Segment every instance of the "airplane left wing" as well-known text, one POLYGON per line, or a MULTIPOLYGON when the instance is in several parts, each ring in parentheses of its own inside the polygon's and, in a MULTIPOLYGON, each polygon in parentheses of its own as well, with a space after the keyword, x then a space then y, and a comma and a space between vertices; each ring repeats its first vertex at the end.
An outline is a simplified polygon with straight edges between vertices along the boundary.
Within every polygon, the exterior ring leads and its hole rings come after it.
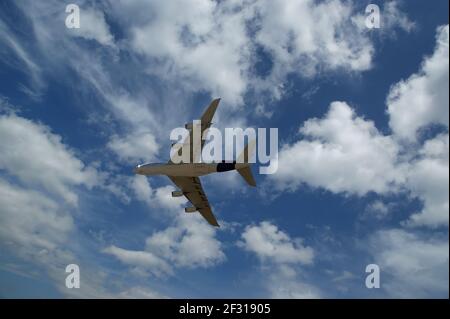
POLYGON ((172 176, 168 176, 177 187, 183 192, 185 197, 190 201, 193 206, 197 208, 199 212, 208 222, 210 224, 214 226, 220 227, 212 211, 207 198, 204 192, 199 177, 172 176))

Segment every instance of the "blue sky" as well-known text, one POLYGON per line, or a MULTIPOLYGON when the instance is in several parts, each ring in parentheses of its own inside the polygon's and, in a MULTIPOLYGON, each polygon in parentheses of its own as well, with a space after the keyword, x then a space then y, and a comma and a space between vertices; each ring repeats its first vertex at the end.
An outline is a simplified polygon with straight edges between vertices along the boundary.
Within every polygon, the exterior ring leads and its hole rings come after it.
POLYGON ((122 3, 115 1, 79 1, 81 29, 66 29, 65 1, 3 1, 0 9, 0 297, 98 298, 107 297, 134 298, 259 297, 288 298, 378 298, 383 297, 448 298, 448 174, 449 167, 448 110, 448 1, 373 1, 381 7, 381 29, 368 29, 364 24, 366 2, 354 1, 149 1, 135 0, 122 3), (258 188, 249 188, 235 171, 201 178, 221 228, 212 228, 198 215, 184 213, 185 201, 169 197, 174 187, 167 178, 134 176, 131 169, 139 162, 165 162, 169 155, 171 130, 197 118, 214 97, 222 97, 214 122, 217 127, 276 127, 279 133, 278 171, 272 175, 260 175, 253 168, 258 188), (72 263, 80 265, 81 289, 65 288, 65 266, 72 263), (378 264, 381 272, 381 288, 366 289, 366 265, 378 264))

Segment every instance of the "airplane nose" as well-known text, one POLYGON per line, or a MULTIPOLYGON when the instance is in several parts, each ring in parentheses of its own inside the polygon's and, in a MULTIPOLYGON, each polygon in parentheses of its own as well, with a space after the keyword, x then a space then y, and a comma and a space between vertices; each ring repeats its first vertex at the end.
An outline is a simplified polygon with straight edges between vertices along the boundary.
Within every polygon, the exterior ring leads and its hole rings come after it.
POLYGON ((140 170, 141 165, 137 165, 134 169, 133 172, 136 174, 138 174, 140 170))

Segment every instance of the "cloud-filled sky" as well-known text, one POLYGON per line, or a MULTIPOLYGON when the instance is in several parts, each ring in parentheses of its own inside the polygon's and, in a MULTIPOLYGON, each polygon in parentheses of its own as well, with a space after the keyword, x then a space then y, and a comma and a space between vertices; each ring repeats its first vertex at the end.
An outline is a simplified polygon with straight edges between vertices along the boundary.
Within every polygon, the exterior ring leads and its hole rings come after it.
POLYGON ((80 8, 80 29, 66 29, 65 1, 2 1, 0 9, 0 297, 168 298, 235 297, 302 298, 332 298, 429 297, 448 298, 449 148, 449 52, 448 1, 372 1, 380 6, 381 28, 367 29, 364 10, 370 1, 260 0, 74 1, 80 8), (131 170, 138 163, 167 161, 171 144, 169 131, 199 117, 204 108, 216 97, 222 98, 213 123, 220 129, 231 127, 279 128, 278 172, 261 176, 253 169, 258 188, 249 188, 235 171, 201 178, 221 228, 210 227, 198 214, 184 214, 185 200, 170 197, 175 187, 168 178, 135 176, 131 170), (81 288, 65 288, 65 266, 72 263, 80 266, 81 288), (381 288, 368 290, 365 285, 367 264, 380 265, 381 288))

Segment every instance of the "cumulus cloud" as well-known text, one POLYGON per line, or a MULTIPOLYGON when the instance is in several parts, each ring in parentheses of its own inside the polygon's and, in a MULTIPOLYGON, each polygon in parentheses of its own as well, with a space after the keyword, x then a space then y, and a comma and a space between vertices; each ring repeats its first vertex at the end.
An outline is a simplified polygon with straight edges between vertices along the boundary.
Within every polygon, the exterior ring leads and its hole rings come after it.
POLYGON ((245 250, 254 254, 258 257, 262 265, 261 274, 265 278, 264 285, 272 298, 319 298, 321 294, 319 289, 308 283, 304 277, 303 270, 299 266, 312 264, 314 259, 314 252, 313 248, 304 245, 302 238, 292 238, 285 232, 272 223, 267 221, 263 221, 258 225, 247 226, 242 234, 241 239, 238 243, 238 246, 245 250))
POLYGON ((268 276, 268 282, 267 287, 271 298, 282 299, 317 299, 322 297, 321 291, 313 285, 307 283, 305 279, 295 270, 291 267, 287 266, 281 266, 270 274, 268 276))
POLYGON ((256 1, 257 24, 259 28, 255 35, 257 44, 269 53, 273 61, 273 66, 268 77, 269 81, 260 81, 258 85, 267 88, 272 87, 273 94, 277 97, 282 96, 284 77, 293 71, 302 76, 311 77, 323 71, 331 71, 339 69, 346 71, 363 71, 371 68, 374 48, 366 33, 365 29, 354 22, 355 18, 362 16, 354 11, 352 2, 336 1, 327 1, 319 3, 308 0, 303 1, 256 1))
POLYGON ((449 53, 448 49, 449 43, 449 25, 437 28, 435 52, 430 56, 424 58, 419 72, 412 75, 407 79, 396 84, 392 87, 387 99, 388 111, 390 118, 390 125, 396 138, 412 142, 416 141, 418 132, 423 128, 433 124, 441 124, 447 132, 426 141, 419 149, 418 154, 414 154, 407 175, 407 187, 417 196, 422 199, 424 206, 422 211, 412 215, 406 224, 410 226, 429 226, 434 227, 442 225, 448 225, 449 199, 449 139, 448 134, 449 102, 449 53))
POLYGON ((426 236, 399 229, 377 231, 370 239, 370 248, 374 258, 374 262, 379 265, 382 274, 381 285, 391 297, 414 298, 440 296, 448 294, 449 276, 448 278, 449 258, 449 248, 448 237, 441 238, 434 236, 426 236))
POLYGON ((40 67, 45 67, 47 74, 57 77, 73 88, 77 96, 82 96, 88 91, 91 98, 82 102, 89 113, 91 124, 96 124, 103 134, 111 135, 106 147, 119 154, 118 160, 134 160, 138 158, 151 158, 157 151, 158 147, 155 140, 154 129, 158 123, 149 105, 156 100, 152 93, 147 75, 143 74, 141 63, 133 63, 137 60, 118 63, 119 55, 105 18, 108 6, 99 5, 95 8, 90 6, 88 2, 84 2, 80 7, 81 29, 68 29, 64 27, 65 9, 65 4, 57 1, 47 1, 45 2, 26 2, 17 4, 29 21, 33 36, 30 41, 33 45, 33 55, 40 57, 40 67), (68 33, 76 36, 94 40, 104 45, 93 51, 92 46, 86 45, 81 41, 75 41, 68 33), (143 142, 141 152, 135 145, 136 141, 143 142), (117 124, 121 125, 121 135, 117 134, 117 124), (133 83, 133 87, 129 87, 126 83, 133 83), (124 146, 125 142, 134 146, 124 146), (138 77, 130 79, 130 75, 138 77), (75 81, 78 86, 72 86, 75 81), (95 103, 91 102, 94 96, 95 103))
POLYGON ((11 113, 0 115, 1 149, 0 166, 1 170, 0 179, 0 243, 6 257, 10 253, 22 260, 33 264, 33 272, 44 272, 51 280, 55 287, 65 295, 76 297, 92 298, 110 295, 105 292, 103 278, 98 270, 94 271, 87 265, 83 266, 82 288, 69 291, 65 288, 65 265, 79 262, 79 246, 71 241, 72 236, 79 236, 73 212, 78 196, 78 187, 83 186, 89 188, 98 182, 97 171, 86 166, 62 140, 60 136, 52 133, 48 127, 11 113))
POLYGON ((279 188, 295 189, 304 183, 316 187, 320 187, 336 193, 348 193, 364 195, 371 191, 381 193, 389 192, 404 179, 402 168, 396 164, 399 149, 397 145, 391 138, 380 133, 376 128, 373 122, 357 116, 349 105, 344 102, 332 102, 328 112, 323 119, 309 119, 300 129, 300 133, 306 138, 289 145, 284 145, 279 154, 278 172, 271 177, 279 188))
POLYGON ((37 254, 39 251, 52 250, 63 244, 74 227, 73 219, 67 210, 56 201, 49 198, 40 192, 23 188, 12 184, 0 178, 0 204, 1 208, 0 221, 0 236, 2 244, 21 255, 29 257, 31 255, 37 254))
POLYGON ((439 124, 444 125, 448 130, 449 107, 449 25, 438 27, 436 39, 436 46, 434 52, 431 56, 425 58, 418 73, 413 74, 407 79, 401 81, 393 86, 387 98, 388 113, 390 117, 390 125, 396 137, 412 141, 416 140, 418 130, 431 124, 439 124))
POLYGON ((278 227, 266 221, 265 221, 256 226, 247 226, 242 235, 242 240, 239 245, 246 250, 255 253, 260 259, 278 263, 288 263, 312 264, 314 253, 312 248, 303 245, 301 239, 292 239, 284 232, 278 229, 278 227))
POLYGON ((171 186, 164 186, 153 189, 144 176, 135 176, 131 181, 131 186, 137 199, 146 203, 151 207, 161 216, 169 216, 171 225, 148 236, 145 242, 145 249, 141 251, 133 251, 122 249, 117 247, 104 249, 104 252, 114 255, 125 264, 129 265, 136 274, 152 274, 157 275, 164 274, 169 275, 173 273, 176 268, 187 268, 210 267, 225 261, 226 257, 221 243, 216 237, 217 230, 209 225, 199 214, 187 214, 183 212, 182 204, 186 202, 186 198, 172 198, 171 193, 175 188, 171 186), (168 269, 162 271, 161 266, 170 265, 168 269), (155 258, 159 261, 163 260, 164 264, 154 262, 155 258))
POLYGON ((414 212, 404 224, 410 226, 426 226, 435 227, 448 225, 449 198, 448 193, 449 176, 448 117, 448 27, 439 27, 435 52, 431 57, 425 58, 420 72, 393 86, 388 98, 388 111, 393 134, 386 135, 377 130, 373 122, 356 115, 353 109, 345 102, 332 102, 328 112, 322 119, 311 119, 305 122, 299 130, 303 139, 283 146, 279 154, 278 172, 270 177, 277 188, 281 190, 294 190, 303 184, 328 190, 335 193, 354 194, 360 196, 373 192, 383 195, 405 191, 422 200, 423 208, 420 212, 414 212), (443 124, 447 131, 427 140, 421 145, 417 143, 413 148, 402 142, 406 139, 415 140, 417 131, 429 124, 443 124), (425 102, 420 96, 425 97, 425 102))
POLYGON ((74 186, 83 185, 90 188, 98 182, 96 170, 87 166, 75 156, 73 152, 61 141, 61 137, 52 133, 50 129, 46 126, 35 123, 22 117, 11 114, 0 116, 0 152, 2 155, 0 158, 0 168, 5 170, 11 175, 19 178, 25 185, 42 186, 47 190, 62 197, 67 201, 76 205, 77 200, 77 196, 72 187, 74 186))
POLYGON ((130 187, 133 189, 135 195, 138 200, 146 202, 150 201, 153 195, 153 191, 145 176, 144 176, 137 175, 132 178, 130 187))
POLYGON ((227 97, 230 104, 241 103, 241 96, 245 91, 247 78, 245 72, 249 66, 249 57, 250 51, 248 39, 245 33, 245 17, 240 7, 234 3, 219 3, 211 1, 193 1, 177 1, 140 4, 154 14, 153 18, 142 25, 132 26, 132 48, 155 62, 148 70, 170 81, 174 79, 185 79, 184 84, 194 90, 207 89, 214 95, 227 97), (236 10, 231 10, 233 6, 236 10))
MULTIPOLYGON (((130 266, 133 273, 137 275, 146 275, 151 274, 157 276, 174 274, 176 268, 196 268, 201 267, 205 268, 213 266, 223 262, 226 258, 222 248, 222 244, 216 239, 216 229, 211 227, 203 221, 201 216, 183 215, 177 216, 173 225, 154 233, 146 239, 145 246, 145 250, 139 251, 126 250, 115 246, 110 246, 102 251, 113 255, 126 265, 130 266)), ((184 214, 180 210, 179 214, 184 214)))
MULTIPOLYGON (((101 47, 102 54, 92 54, 87 47, 68 37, 66 29, 60 27, 60 16, 64 11, 64 5, 56 1, 34 2, 19 5, 31 22, 45 69, 49 72, 57 72, 67 66, 82 79, 80 90, 85 89, 85 84, 96 91, 107 110, 113 112, 115 119, 127 127, 123 136, 112 136, 109 146, 119 144, 139 132, 149 132, 155 136, 158 126, 168 121, 156 119, 153 111, 164 101, 170 119, 174 110, 180 111, 184 103, 174 103, 168 96, 174 96, 174 89, 153 93, 149 87, 182 87, 187 90, 179 98, 183 101, 191 92, 205 91, 215 96, 222 96, 229 105, 242 104, 245 94, 255 91, 270 91, 270 97, 280 98, 288 75, 294 73, 309 77, 328 71, 340 70, 358 72, 370 69, 374 50, 369 33, 366 28, 355 22, 355 18, 364 15, 352 1, 333 0, 318 3, 311 0, 304 0, 293 3, 289 1, 232 1, 218 2, 206 0, 181 0, 166 2, 152 2, 136 0, 123 2, 115 1, 106 5, 93 7, 81 6, 81 28, 68 30, 86 38, 92 38, 106 45, 114 41, 105 17, 114 22, 121 28, 123 37, 116 45, 126 54, 118 55, 116 51, 101 47), (272 66, 263 76, 257 71, 261 58, 261 52, 272 66), (151 75, 157 75, 157 86, 149 79, 156 79, 151 75), (130 56, 126 61, 122 56, 130 56), (131 88, 128 83, 136 83, 131 88)), ((389 17, 395 13, 394 21, 408 21, 394 4, 390 10, 389 17)), ((402 24, 390 23, 385 29, 404 28, 402 24)), ((259 101, 261 114, 270 114, 259 101)))
MULTIPOLYGON (((153 3, 136 0, 110 3, 111 14, 134 11, 133 19, 115 17, 122 23, 124 40, 119 44, 130 59, 126 62, 113 54, 90 54, 80 45, 81 41, 66 40, 66 31, 58 26, 60 21, 46 14, 57 2, 30 2, 22 5, 33 26, 41 50, 48 58, 47 64, 57 69, 68 64, 88 86, 95 89, 105 106, 126 129, 124 135, 112 135, 108 147, 124 157, 119 160, 128 160, 156 152, 157 148, 150 138, 145 140, 146 150, 129 146, 137 133, 155 128, 155 117, 150 109, 161 106, 148 92, 147 82, 132 88, 123 83, 140 83, 144 77, 138 72, 119 72, 129 68, 158 75, 163 84, 182 83, 186 88, 196 92, 203 91, 224 97, 231 103, 239 104, 249 89, 268 90, 274 98, 282 97, 286 76, 292 72, 309 77, 328 71, 341 70, 352 72, 360 72, 371 68, 374 49, 367 31, 355 22, 362 16, 354 13, 351 1, 336 1, 315 2, 308 0, 295 2, 281 1, 237 2, 185 1, 153 3), (260 50, 267 54, 272 64, 265 77, 255 76, 255 61, 260 58, 256 52, 260 50), (131 79, 124 74, 140 74, 131 79), (186 14, 172 14, 181 10, 186 14)), ((285 171, 284 178, 290 188, 296 188, 303 182, 334 191, 362 194, 372 191, 385 193, 392 185, 396 186, 406 179, 415 195, 425 202, 424 214, 417 214, 411 220, 411 225, 441 224, 442 216, 427 211, 445 211, 445 195, 435 195, 421 187, 429 172, 436 177, 445 171, 445 153, 434 153, 431 143, 413 163, 417 164, 418 172, 395 162, 398 147, 390 136, 383 136, 369 121, 358 116, 343 102, 342 117, 329 113, 325 119, 311 120, 301 133, 306 137, 302 150, 316 150, 317 159, 310 159, 310 167, 318 176, 300 170, 300 181, 291 179, 285 171), (344 161, 347 155, 361 161, 362 169, 352 173, 349 178, 332 166, 328 173, 338 175, 328 184, 318 168, 321 160, 328 164, 327 155, 350 170, 350 162, 344 161), (334 117, 338 121, 350 126, 349 132, 358 135, 364 146, 352 141, 345 143, 345 134, 339 134, 338 129, 328 133, 324 123, 334 117), (432 222, 425 221, 424 215, 432 217, 432 222), (370 156, 380 159, 381 163, 371 160, 370 156), (355 177, 356 183, 348 182, 355 177)), ((224 254, 213 229, 204 230, 201 217, 182 214, 178 209, 179 216, 171 226, 150 236, 143 251, 126 250, 112 245, 104 251, 113 255, 136 271, 161 275, 170 273, 169 269, 190 264, 194 267, 208 267, 224 260, 224 254), (207 242, 206 249, 191 253, 192 244, 207 242)), ((308 255, 309 248, 280 230, 267 227, 272 230, 259 231, 268 248, 256 251, 262 262, 272 255, 276 261, 275 275, 271 276, 268 286, 273 296, 303 297, 320 295, 316 288, 304 283, 299 266, 314 258, 308 255)), ((59 183, 44 179, 26 181, 15 171, 24 165, 5 170, 25 184, 44 187, 46 191, 62 197, 62 190, 68 191, 65 201, 76 202, 75 186, 84 185, 89 187, 95 184, 95 172, 72 160, 69 167, 76 168, 74 177, 66 177, 59 183)), ((147 203, 174 213, 179 205, 170 196, 171 187, 154 189, 143 179, 133 178, 131 184, 136 196, 147 203)), ((80 30, 80 36, 110 47, 114 42, 103 13, 93 13, 87 29, 80 30)), ((15 39, 12 47, 31 70, 32 62, 25 46, 15 39)), ((41 211, 47 210, 51 213, 61 204, 41 199, 29 199, 41 211)), ((18 199, 24 191, 28 199, 34 197, 20 186, 5 184, 18 199)), ((403 29, 408 29, 408 20, 398 11, 390 11, 403 29)), ((49 144, 56 145, 57 154, 72 153, 57 137, 59 144, 50 138, 49 144)), ((70 231, 70 223, 56 215, 52 215, 64 230, 70 231)), ((407 89, 398 89, 392 100, 402 100, 407 89)), ((422 67, 427 76, 434 72, 433 67, 422 67)), ((179 102, 168 108, 171 112, 183 103, 179 102)), ((129 293, 143 295, 140 290, 128 290, 129 293)), ((285 154, 297 155, 286 146, 285 154)), ((14 164, 9 154, 7 165, 14 164)), ((52 137, 52 133, 47 129, 46 137, 52 137)), ((42 162, 38 168, 49 168, 42 162)), ((436 188, 441 182, 436 178, 436 188)), ((51 247, 51 243, 41 243, 51 247)))
POLYGON ((131 134, 124 137, 113 136, 107 145, 108 148, 115 152, 119 159, 125 162, 136 161, 134 162, 145 160, 154 159, 159 150, 159 146, 156 142, 154 135, 148 133, 136 134, 131 134))
POLYGON ((146 249, 155 253, 169 260, 178 267, 186 267, 190 268, 203 267, 209 267, 225 261, 225 255, 222 250, 222 243, 215 238, 216 230, 205 223, 199 215, 197 219, 185 214, 179 217, 176 225, 154 233, 146 239, 146 249))
MULTIPOLYGON (((34 271, 40 274, 44 270, 56 288, 64 295, 74 298, 132 297, 133 293, 139 295, 130 285, 124 285, 121 291, 114 293, 113 289, 109 289, 106 280, 109 274, 97 265, 93 269, 87 261, 82 264, 81 289, 67 289, 64 284, 66 275, 65 266, 72 263, 78 263, 82 260, 84 251, 82 245, 83 235, 78 232, 76 218, 81 212, 74 213, 74 205, 77 201, 79 187, 83 186, 89 188, 99 183, 99 172, 83 163, 67 145, 63 143, 61 137, 53 132, 46 126, 11 113, 0 115, 0 135, 2 139, 0 146, 0 205, 1 209, 0 220, 0 241, 3 251, 10 253, 26 262, 32 263, 34 271), (77 242, 71 241, 74 237, 78 238, 77 242)), ((115 254, 123 251, 111 249, 115 254)), ((160 265, 158 269, 166 269, 160 265)), ((30 270, 24 270, 28 274, 30 270)))
POLYGON ((135 175, 130 182, 130 186, 137 200, 144 202, 149 205, 149 207, 158 209, 163 209, 172 215, 176 215, 180 211, 181 205, 183 205, 186 201, 185 197, 173 198, 171 194, 175 189, 175 187, 171 185, 163 186, 155 188, 152 188, 146 176, 139 175, 135 175))
POLYGON ((435 227, 443 225, 448 225, 449 219, 449 134, 442 134, 432 139, 427 141, 419 153, 418 158, 413 161, 408 171, 408 180, 407 184, 414 194, 420 198, 424 204, 423 210, 412 215, 406 223, 409 226, 428 226, 435 227))
MULTIPOLYGON (((406 151, 393 136, 385 136, 378 131, 372 122, 356 116, 351 108, 344 102, 333 102, 324 118, 308 120, 299 130, 306 138, 283 147, 279 154, 278 172, 270 177, 275 186, 281 190, 294 190, 303 184, 328 190, 335 193, 343 193, 363 196, 370 192, 386 195, 405 191, 422 200, 424 208, 419 212, 415 212, 405 223, 409 226, 429 226, 433 227, 448 225, 449 200, 448 193, 449 157, 448 134, 441 134, 429 140, 416 151, 410 149, 406 151)), ((368 209, 374 212, 373 208, 379 213, 378 217, 387 216, 385 205, 378 204, 368 209)))
MULTIPOLYGON (((233 1, 219 2, 194 0, 190 1, 183 0, 159 3, 145 3, 141 1, 126 4, 120 3, 114 4, 116 11, 136 12, 136 7, 140 6, 152 13, 152 20, 146 20, 139 13, 135 24, 130 27, 132 48, 153 62, 153 67, 148 70, 170 80, 174 78, 183 78, 186 87, 197 90, 208 90, 213 95, 223 96, 231 105, 242 103, 243 95, 250 89, 261 91, 269 91, 272 97, 279 98, 283 95, 283 84, 288 74, 294 73, 308 77, 323 71, 341 70, 358 72, 370 69, 374 50, 366 28, 356 21, 361 21, 363 14, 357 12, 352 2, 335 0, 318 3, 311 0, 292 1, 233 1), (259 52, 265 53, 270 60, 272 67, 263 75, 257 73, 255 66, 260 59, 259 52)), ((386 24, 385 29, 403 28, 407 30, 409 26, 407 17, 398 10, 398 5, 387 6, 387 16, 397 18, 386 24)))
MULTIPOLYGON (((102 8, 81 7, 81 16, 86 15, 86 30, 95 29, 100 34, 83 36, 97 38, 98 42, 109 43, 110 31, 105 19, 106 15, 123 29, 123 38, 120 42, 120 49, 130 55, 130 60, 117 62, 121 57, 109 51, 103 55, 93 54, 76 41, 67 40, 66 32, 58 28, 52 7, 61 8, 56 2, 32 2, 23 10, 32 22, 40 49, 49 58, 47 70, 57 71, 63 65, 68 65, 91 88, 95 89, 105 106, 126 129, 124 134, 120 136, 113 134, 107 146, 121 156, 133 159, 144 156, 144 152, 153 153, 158 149, 151 139, 165 119, 156 118, 153 110, 160 105, 161 100, 149 92, 149 73, 158 75, 158 83, 183 85, 190 92, 207 91, 212 95, 221 96, 231 105, 242 104, 243 96, 252 90, 269 91, 273 97, 281 97, 287 76, 292 72, 309 77, 325 71, 344 70, 359 72, 370 68, 374 49, 366 28, 357 24, 353 18, 363 16, 351 1, 329 1, 318 3, 308 0, 293 3, 289 1, 234 1, 218 2, 203 0, 159 2, 136 1, 114 2, 102 8), (260 60, 260 51, 267 55, 272 67, 263 77, 255 71, 260 60), (149 133, 142 150, 129 146, 144 141, 145 133, 136 138, 138 131, 149 133), (78 58, 67 60, 67 51, 78 58), (133 16, 133 19, 124 19, 122 15, 133 16), (146 83, 129 87, 130 83, 146 83), (130 69, 136 72, 121 72, 130 69)), ((169 119, 174 110, 182 108, 182 102, 166 104, 169 119)), ((407 20, 396 5, 389 11, 407 20)), ((394 23, 385 28, 396 28, 400 25, 394 23)), ((260 104, 261 113, 267 113, 260 104)), ((163 100, 174 102, 164 96, 163 100)), ((83 19, 82 28, 75 32, 83 32, 83 19)))

